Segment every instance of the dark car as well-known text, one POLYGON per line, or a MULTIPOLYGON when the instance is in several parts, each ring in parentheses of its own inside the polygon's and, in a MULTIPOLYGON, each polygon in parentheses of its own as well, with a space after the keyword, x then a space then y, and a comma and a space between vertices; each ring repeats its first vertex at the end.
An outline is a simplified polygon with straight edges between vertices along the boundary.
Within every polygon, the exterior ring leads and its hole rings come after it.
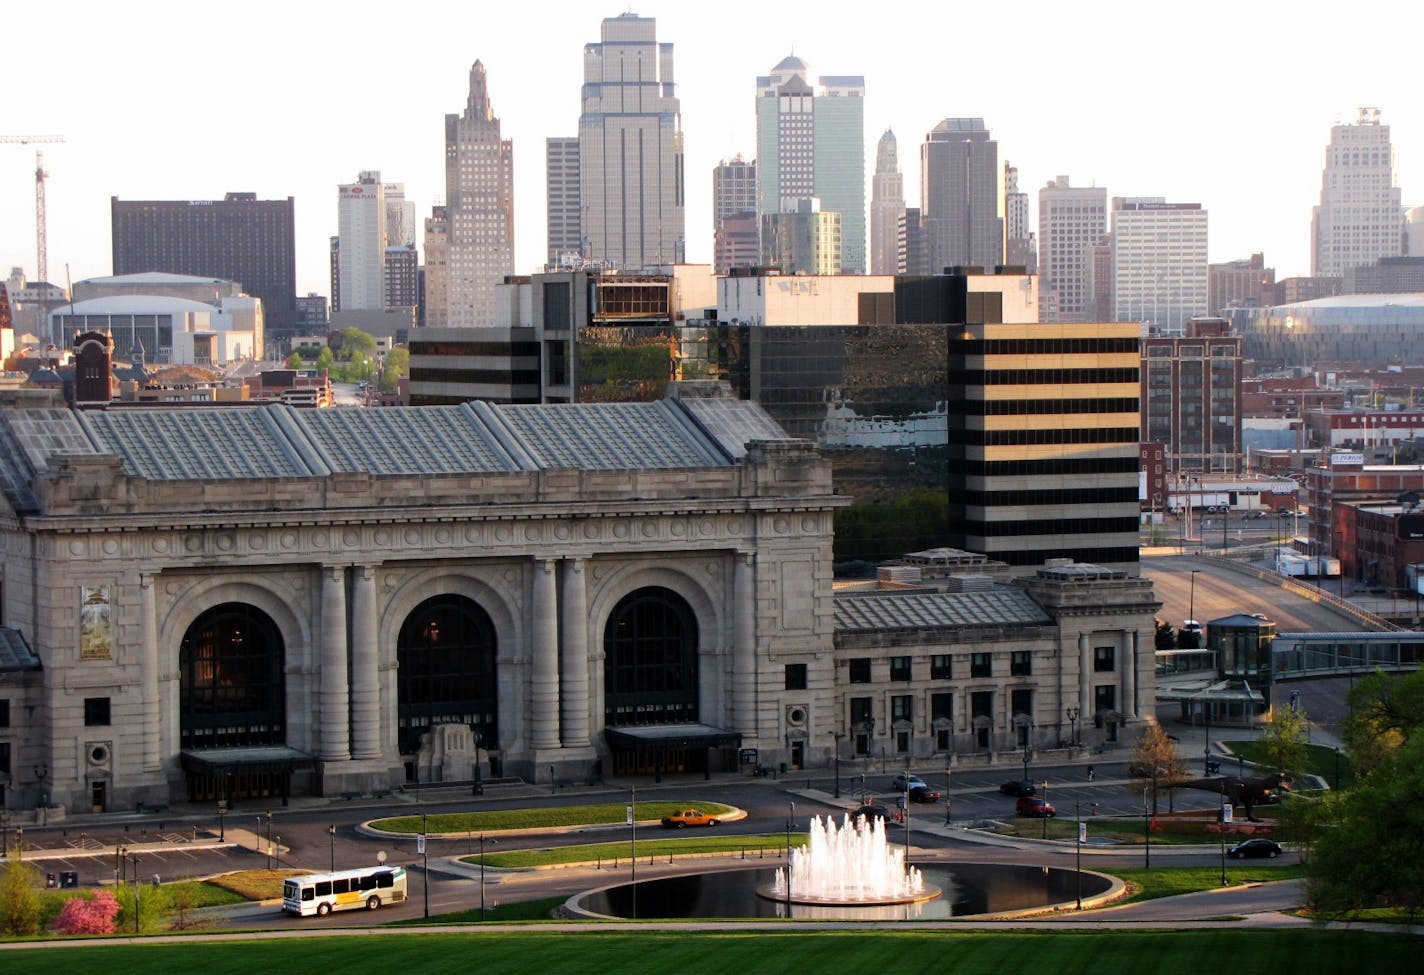
POLYGON ((1274 858, 1280 856, 1283 851, 1281 846, 1274 841, 1262 838, 1252 838, 1238 843, 1227 850, 1227 855, 1233 859, 1254 858, 1274 858))
POLYGON ((1016 814, 1020 816, 1039 818, 1050 818, 1056 815, 1054 807, 1046 800, 1039 797, 1027 796, 1018 798, 1016 805, 1016 814))
POLYGON ((1003 794, 1016 797, 1020 797, 1031 796, 1035 794, 1036 788, 1032 782, 1025 780, 1012 780, 1002 784, 999 789, 1003 794))
POLYGON ((868 820, 873 821, 877 819, 883 821, 888 822, 891 816, 889 808, 882 804, 871 802, 863 805, 854 810, 851 815, 853 821, 868 820))
POLYGON ((924 784, 920 786, 912 786, 909 791, 909 798, 911 802, 920 803, 934 803, 943 799, 943 793, 933 789, 924 784))

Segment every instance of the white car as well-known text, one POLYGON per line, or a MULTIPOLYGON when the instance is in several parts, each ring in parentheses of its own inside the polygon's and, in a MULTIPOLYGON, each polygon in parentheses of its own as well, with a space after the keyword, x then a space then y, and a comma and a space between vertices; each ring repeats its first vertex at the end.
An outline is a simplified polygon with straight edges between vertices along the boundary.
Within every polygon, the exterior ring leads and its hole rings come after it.
POLYGON ((919 776, 906 773, 900 773, 892 781, 892 789, 901 792, 917 788, 927 788, 926 784, 919 776))

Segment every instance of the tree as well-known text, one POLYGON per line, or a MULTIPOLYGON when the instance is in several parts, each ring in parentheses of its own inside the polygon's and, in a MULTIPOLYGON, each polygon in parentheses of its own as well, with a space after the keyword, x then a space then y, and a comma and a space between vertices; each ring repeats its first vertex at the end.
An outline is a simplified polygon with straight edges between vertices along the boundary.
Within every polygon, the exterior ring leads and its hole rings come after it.
POLYGON ((320 351, 316 359, 315 364, 317 369, 330 371, 335 361, 335 357, 332 351, 329 347, 323 347, 320 351))
POLYGON ((1155 622, 1155 649, 1161 651, 1175 649, 1177 645, 1175 634, 1170 623, 1157 618, 1155 622))
POLYGON ((1134 781, 1127 787, 1134 795, 1146 788, 1151 787, 1153 813, 1157 813, 1157 791, 1163 787, 1170 789, 1187 778, 1187 768, 1179 753, 1177 742, 1168 735, 1160 725, 1153 723, 1147 725, 1133 743, 1129 772, 1134 781))
POLYGON ((1403 910, 1412 920, 1424 905, 1424 860, 1418 856, 1418 837, 1424 833, 1424 734, 1417 733, 1424 724, 1424 670, 1398 676, 1377 673, 1357 682, 1348 696, 1350 713, 1344 733, 1357 784, 1342 798, 1335 826, 1319 832, 1311 864, 1309 896, 1313 908, 1328 915, 1342 915, 1382 905, 1403 910))
POLYGON ((1401 749, 1415 731, 1424 725, 1424 671, 1414 671, 1406 675, 1398 676, 1377 672, 1356 682, 1348 695, 1349 712, 1343 736, 1351 758, 1352 768, 1358 776, 1365 776, 1401 749))
POLYGON ((386 355, 380 374, 378 388, 383 393, 394 393, 398 391, 400 379, 409 374, 409 351, 404 348, 393 348, 386 355))
POLYGON ((1289 706, 1274 708, 1262 728, 1261 742, 1271 766, 1283 773, 1294 773, 1302 767, 1305 758, 1308 727, 1308 719, 1303 708, 1289 706))
POLYGON ((104 935, 114 933, 120 906, 113 892, 108 890, 100 890, 89 896, 80 895, 66 900, 54 924, 56 932, 68 935, 104 935))
POLYGON ((0 933, 11 936, 21 936, 38 934, 41 928, 43 908, 40 886, 41 880, 39 872, 33 865, 18 859, 11 861, 0 878, 0 933))
POLYGON ((306 363, 299 351, 293 351, 288 357, 286 361, 287 368, 296 369, 302 369, 306 368, 306 363))
POLYGON ((354 353, 359 352, 365 353, 368 357, 374 355, 376 344, 375 340, 368 334, 355 327, 348 327, 340 331, 333 339, 332 343, 343 358, 350 358, 354 353))
POLYGON ((1424 859, 1419 856, 1419 837, 1424 831, 1424 736, 1415 736, 1381 761, 1344 799, 1340 820, 1333 829, 1322 830, 1316 840, 1310 867, 1308 900, 1313 910, 1329 916, 1349 915, 1367 908, 1388 907, 1403 911, 1412 924, 1424 906, 1424 859))

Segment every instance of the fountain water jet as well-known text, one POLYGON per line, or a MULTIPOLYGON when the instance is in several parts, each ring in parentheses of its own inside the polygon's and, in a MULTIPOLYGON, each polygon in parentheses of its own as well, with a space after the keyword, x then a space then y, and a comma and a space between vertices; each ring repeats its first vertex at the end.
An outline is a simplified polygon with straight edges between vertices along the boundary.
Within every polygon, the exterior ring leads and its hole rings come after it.
POLYGON ((854 821, 847 815, 838 828, 832 817, 812 817, 808 829, 808 844, 804 849, 791 851, 787 868, 778 870, 774 881, 757 889, 758 895, 771 900, 787 900, 787 869, 790 873, 790 901, 797 904, 864 905, 916 903, 932 900, 941 895, 941 888, 925 882, 918 868, 906 869, 905 852, 891 848, 882 821, 870 817, 854 821))

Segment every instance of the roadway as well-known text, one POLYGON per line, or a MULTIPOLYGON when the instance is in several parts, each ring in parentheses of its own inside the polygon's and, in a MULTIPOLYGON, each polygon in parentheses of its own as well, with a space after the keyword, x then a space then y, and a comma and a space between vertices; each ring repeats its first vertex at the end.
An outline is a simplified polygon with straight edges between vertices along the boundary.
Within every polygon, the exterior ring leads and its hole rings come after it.
MULTIPOLYGON (((93 823, 25 830, 26 856, 46 872, 78 870, 82 887, 112 883, 116 878, 169 881, 265 867, 298 873, 377 863, 378 853, 410 870, 410 900, 372 915, 359 914, 360 923, 382 923, 422 915, 428 902, 431 915, 479 908, 481 897, 478 869, 454 862, 479 850, 478 833, 430 838, 428 874, 414 838, 376 838, 359 829, 361 823, 381 816, 626 801, 628 792, 615 788, 570 789, 555 795, 529 786, 493 787, 480 799, 446 790, 425 790, 418 806, 408 797, 369 803, 339 801, 273 810, 271 833, 275 854, 268 855, 266 808, 230 813, 220 829, 208 814, 175 815, 173 823, 93 823), (114 853, 121 842, 129 852, 121 862, 114 853)), ((798 831, 815 815, 838 815, 858 804, 862 770, 867 791, 893 806, 895 795, 889 784, 895 770, 841 762, 841 799, 835 799, 835 767, 793 773, 775 780, 730 775, 638 784, 638 799, 684 802, 715 801, 745 809, 746 818, 716 827, 720 832, 746 836, 784 832, 793 801, 798 831)), ((910 838, 915 858, 925 860, 1047 864, 1071 869, 1075 853, 1073 843, 987 837, 967 827, 1013 816, 1013 799, 998 792, 999 783, 1022 776, 1022 764, 952 772, 951 825, 946 825, 944 804, 910 805, 910 838)), ((1090 841, 1081 849, 1085 867, 1111 872, 1113 864, 1142 866, 1143 849, 1093 842, 1092 815, 1141 815, 1142 794, 1129 786, 1124 755, 1096 756, 1094 780, 1088 781, 1085 763, 1030 763, 1030 779, 1049 782, 1048 797, 1062 816, 1072 817, 1076 805, 1088 821, 1090 841)), ((630 879, 627 861, 617 866, 485 872, 484 898, 488 906, 573 893, 630 879)), ((214 912, 217 927, 270 929, 351 925, 352 913, 299 920, 284 916, 274 904, 249 904, 214 912)), ((622 826, 571 831, 486 837, 486 847, 506 850, 622 839, 628 835, 622 826)), ((696 861, 698 871, 776 864, 782 844, 748 844, 746 857, 696 861)), ((1216 862, 1217 846, 1189 848, 1153 846, 1152 865, 1216 862)), ((640 859, 640 880, 688 870, 686 863, 645 862, 640 859)), ((1183 790, 1175 798, 1176 806, 1202 805, 1195 794, 1183 790)), ((942 788, 942 772, 915 770, 937 788, 942 788)), ((639 827, 639 838, 671 836, 656 827, 639 827)), ((902 826, 891 826, 898 843, 902 826)))

